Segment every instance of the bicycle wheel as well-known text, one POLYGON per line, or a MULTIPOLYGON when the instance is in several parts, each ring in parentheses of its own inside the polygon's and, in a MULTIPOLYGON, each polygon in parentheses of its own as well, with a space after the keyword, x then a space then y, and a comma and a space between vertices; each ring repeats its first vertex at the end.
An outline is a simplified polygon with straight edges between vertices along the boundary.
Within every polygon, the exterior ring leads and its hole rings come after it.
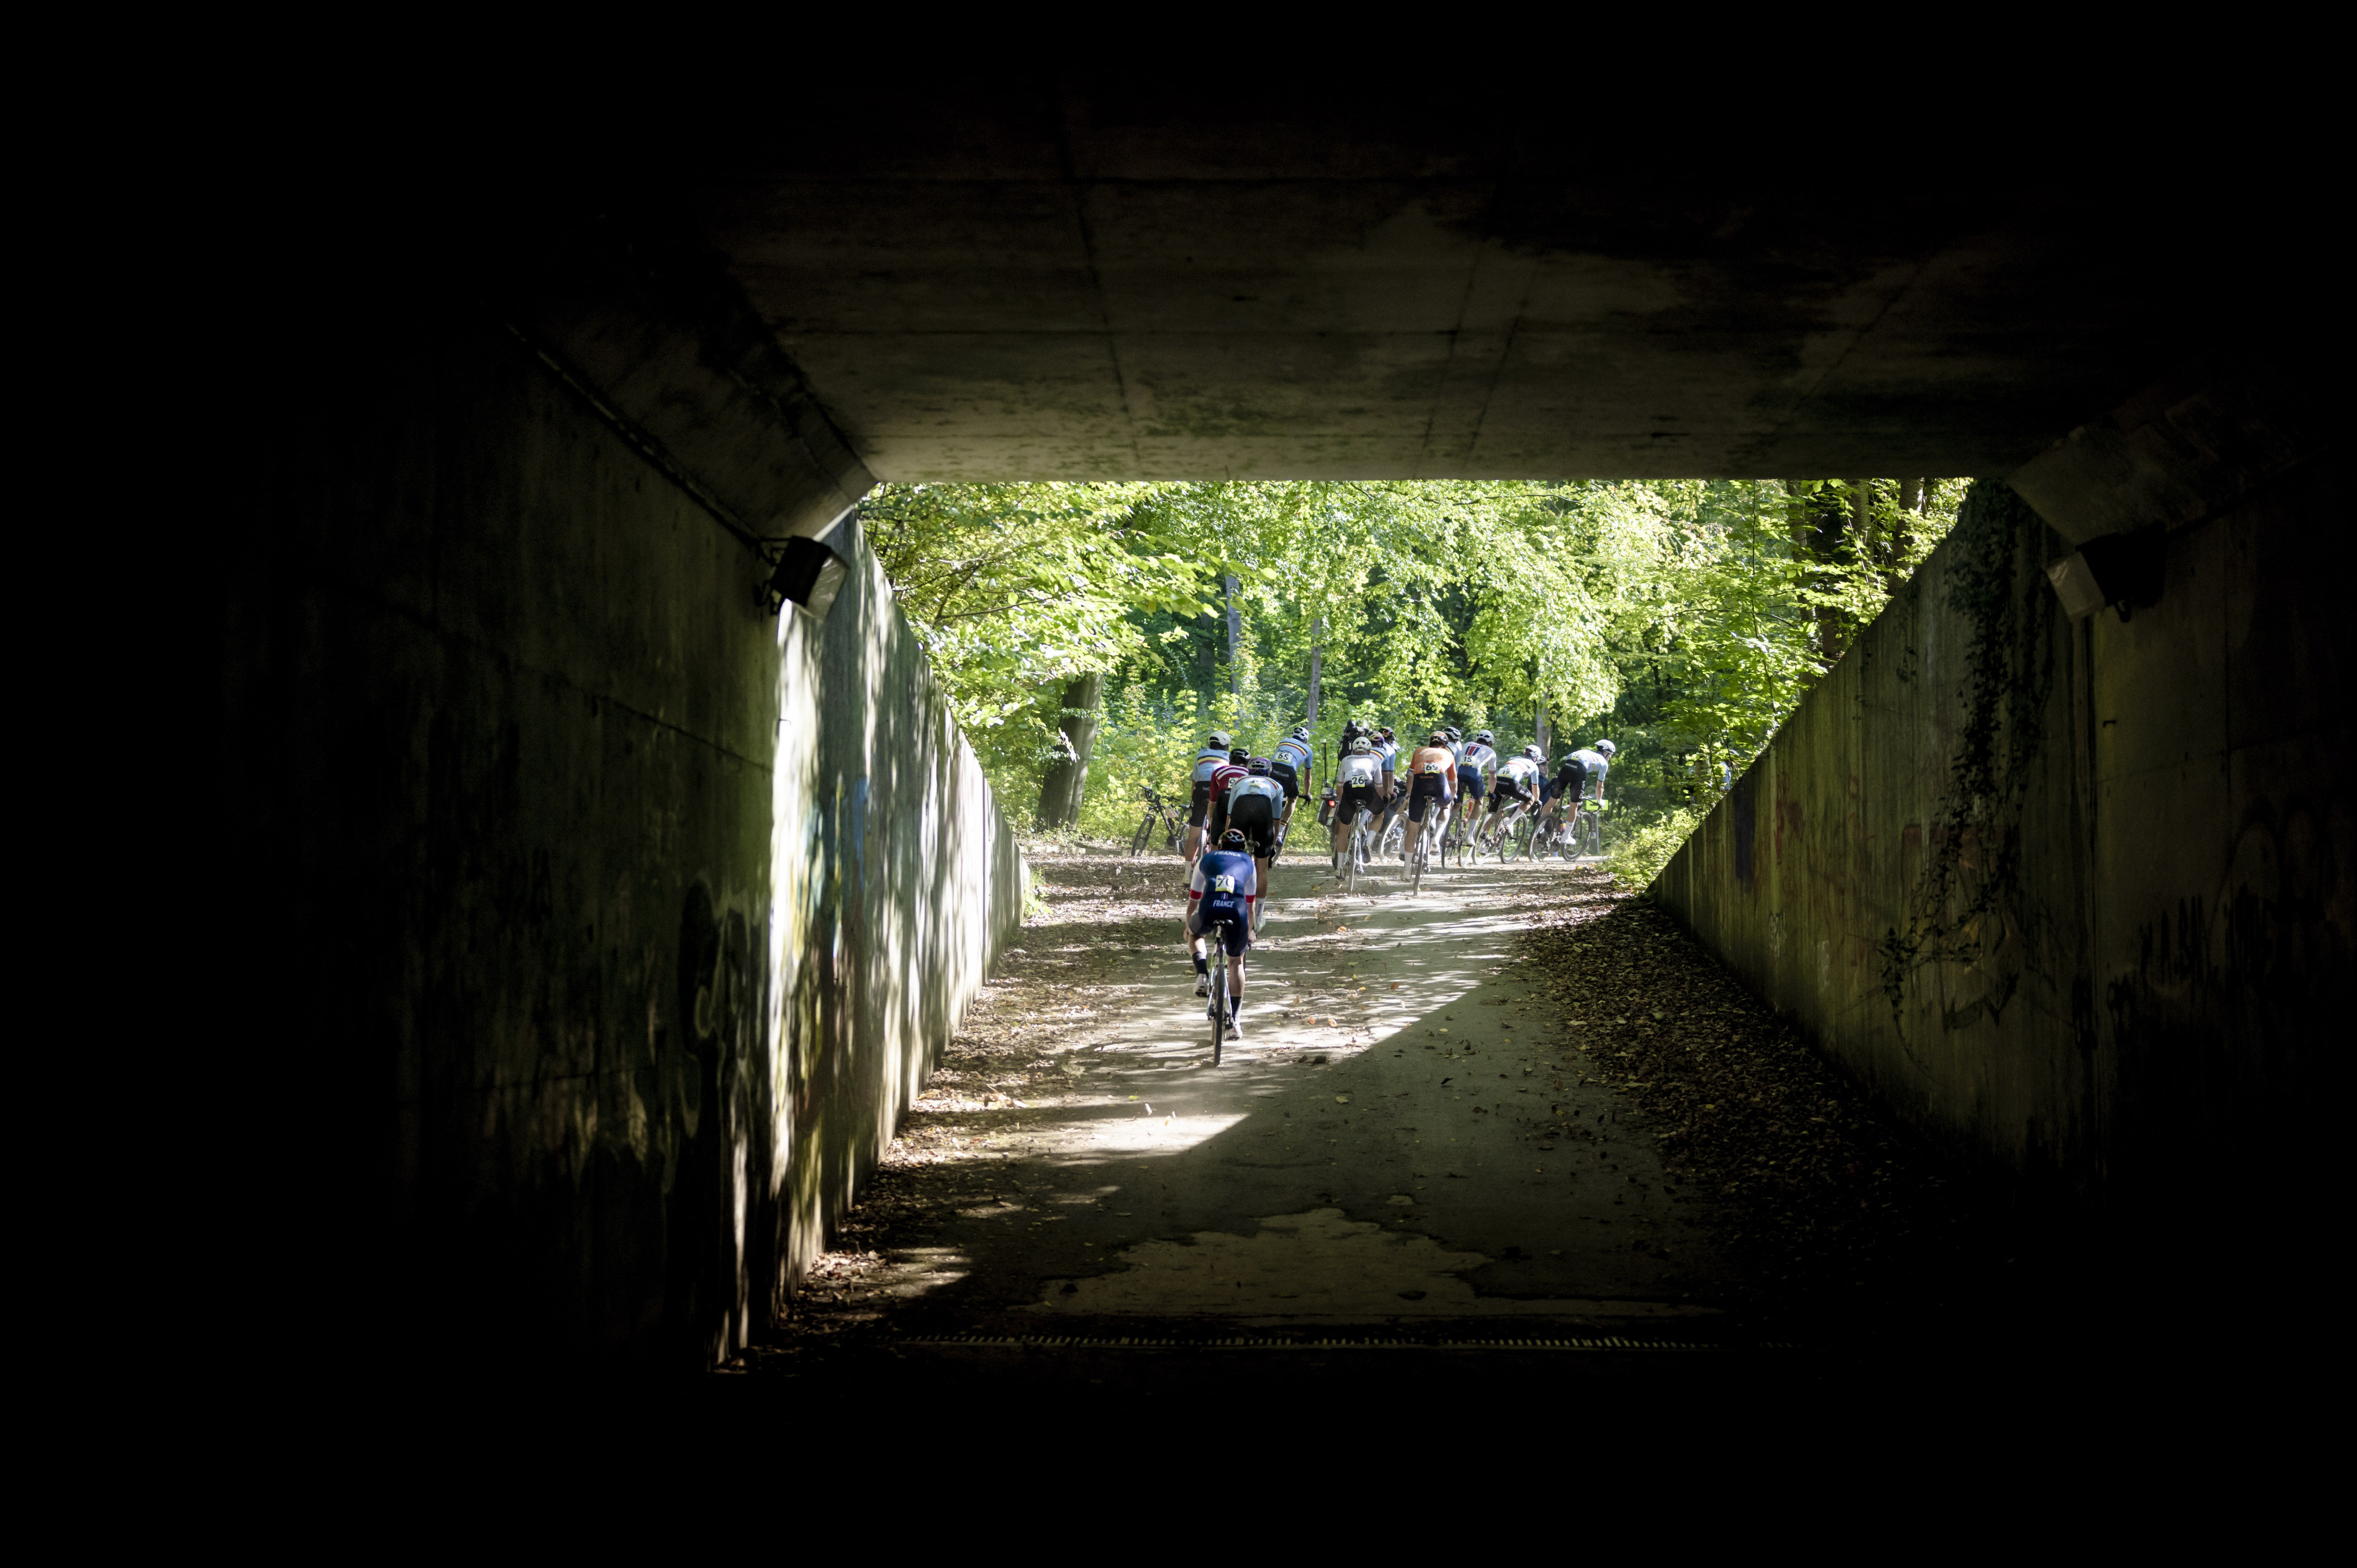
POLYGON ((1222 941, 1216 934, 1211 941, 1212 978, 1208 1017, 1211 1030, 1212 1066, 1221 1065, 1228 1008, 1228 967, 1222 941))
POLYGON ((1129 853, 1133 858, 1141 855, 1150 837, 1155 822, 1154 814, 1147 812, 1136 832, 1129 853))

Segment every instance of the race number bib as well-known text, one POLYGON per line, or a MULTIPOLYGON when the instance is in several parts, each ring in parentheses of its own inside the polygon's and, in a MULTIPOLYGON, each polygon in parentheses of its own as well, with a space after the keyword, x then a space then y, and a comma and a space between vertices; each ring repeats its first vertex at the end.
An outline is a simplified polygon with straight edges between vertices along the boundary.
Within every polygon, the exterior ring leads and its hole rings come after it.
POLYGON ((1444 771, 1445 764, 1434 761, 1426 761, 1420 769, 1422 773, 1428 776, 1438 776, 1444 771))
POLYGON ((1211 879, 1213 892, 1219 894, 1233 894, 1235 890, 1235 878, 1230 875, 1218 875, 1211 879))

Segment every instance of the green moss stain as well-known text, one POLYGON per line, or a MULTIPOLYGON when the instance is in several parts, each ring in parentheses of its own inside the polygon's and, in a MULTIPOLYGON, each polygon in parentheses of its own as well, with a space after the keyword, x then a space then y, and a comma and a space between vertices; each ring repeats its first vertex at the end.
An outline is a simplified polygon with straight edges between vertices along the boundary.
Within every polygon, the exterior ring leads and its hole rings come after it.
MULTIPOLYGON (((1903 923, 1889 929, 1877 945, 1880 980, 1903 1041, 1905 987, 1927 963, 1979 963, 2002 943, 2020 905, 2020 822, 2030 771, 2042 746, 2044 713, 2059 663, 2038 564, 2045 535, 2044 522, 2003 482, 1983 479, 1966 494, 1948 551, 1944 607, 1964 628, 1963 701, 1945 786, 1924 838, 1922 865, 1905 900, 1903 923)), ((1991 995, 2010 1000, 2014 987, 2003 984, 1991 995)), ((1960 1015, 1946 1022, 1954 1028, 1975 1020, 1960 1015)))

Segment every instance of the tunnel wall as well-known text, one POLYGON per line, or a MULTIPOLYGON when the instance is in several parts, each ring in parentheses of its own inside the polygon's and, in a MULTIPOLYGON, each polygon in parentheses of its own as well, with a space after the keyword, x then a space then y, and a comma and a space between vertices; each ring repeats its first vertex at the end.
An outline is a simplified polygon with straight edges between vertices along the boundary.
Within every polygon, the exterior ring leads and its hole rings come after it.
POLYGON ((695 1363, 756 1328, 870 1167, 1020 913, 1022 868, 1011 837, 870 553, 836 531, 853 570, 826 622, 765 611, 760 561, 500 320, 461 305, 418 310, 366 345, 288 334, 271 362, 274 443, 223 565, 217 770, 226 882, 241 895, 221 972, 240 1032, 222 1068, 262 1111, 234 1190, 254 1301, 281 1319, 360 1326, 414 1355, 528 1362, 695 1363))
POLYGON ((1976 485, 1956 530, 1802 705, 1660 875, 1652 895, 1901 1120, 2066 1213, 2140 1227, 2229 1215, 2239 1234, 2289 1220, 2320 1187, 2327 1079, 2350 1009, 2357 834, 2352 811, 2351 634, 2336 571, 2347 505, 2311 463, 2222 510, 2169 531, 2158 602, 2072 621, 2044 577, 2044 564, 2072 548, 2002 484, 1976 485))

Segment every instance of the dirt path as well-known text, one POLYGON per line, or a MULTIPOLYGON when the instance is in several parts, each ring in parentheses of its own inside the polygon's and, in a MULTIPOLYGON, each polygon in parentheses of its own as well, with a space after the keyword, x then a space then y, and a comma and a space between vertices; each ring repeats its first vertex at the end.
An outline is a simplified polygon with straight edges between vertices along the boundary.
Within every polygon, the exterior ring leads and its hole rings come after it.
POLYGON ((845 1326, 889 1314, 897 1329, 1032 1334, 1207 1317, 1260 1328, 1549 1320, 1600 1327, 1702 1323, 1721 1314, 1728 1291, 1710 1205, 1667 1169, 1645 1111, 1603 1081, 1578 1012, 1541 993, 1516 944, 1545 918, 1598 917, 1619 903, 1599 874, 1544 864, 1447 873, 1413 898, 1392 886, 1346 899, 1318 869, 1278 867, 1274 907, 1250 970, 1243 1044, 1217 1070, 1178 936, 1178 865, 1075 855, 1035 863, 1055 916, 1028 930, 896 1145, 846 1239, 804 1294, 810 1326, 845 1326))

